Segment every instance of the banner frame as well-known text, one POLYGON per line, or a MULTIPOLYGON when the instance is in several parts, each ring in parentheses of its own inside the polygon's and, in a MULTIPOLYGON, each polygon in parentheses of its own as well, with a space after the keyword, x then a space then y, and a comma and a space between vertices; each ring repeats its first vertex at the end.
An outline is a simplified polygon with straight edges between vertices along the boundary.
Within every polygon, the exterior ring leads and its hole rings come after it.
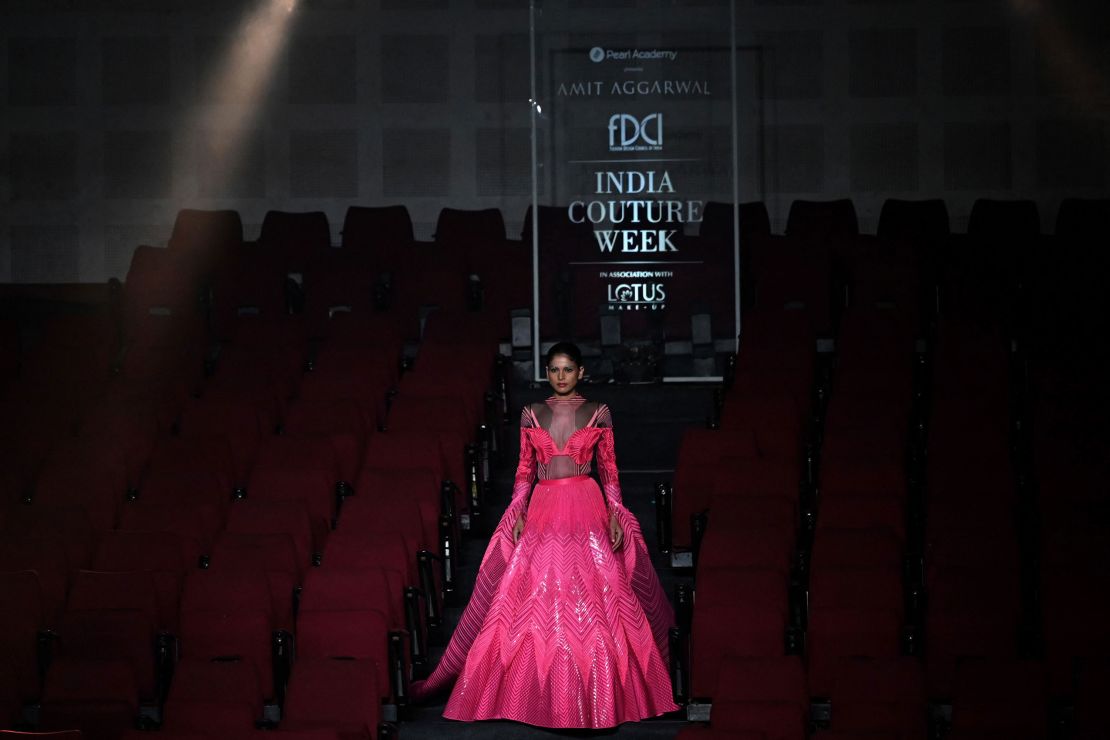
MULTIPOLYGON (((539 148, 537 119, 542 113, 537 87, 537 32, 536 23, 537 5, 542 5, 542 0, 529 0, 529 26, 530 78, 529 111, 531 163, 532 315, 532 351, 534 382, 541 383, 547 379, 541 364, 542 339, 540 335, 539 216, 539 148)), ((737 30, 736 0, 729 0, 729 69, 731 114, 730 118, 733 232, 733 281, 734 327, 732 336, 733 352, 739 352, 742 322, 741 293, 740 222, 739 124, 737 30)), ((665 376, 660 379, 667 383, 721 382, 723 376, 665 376)))

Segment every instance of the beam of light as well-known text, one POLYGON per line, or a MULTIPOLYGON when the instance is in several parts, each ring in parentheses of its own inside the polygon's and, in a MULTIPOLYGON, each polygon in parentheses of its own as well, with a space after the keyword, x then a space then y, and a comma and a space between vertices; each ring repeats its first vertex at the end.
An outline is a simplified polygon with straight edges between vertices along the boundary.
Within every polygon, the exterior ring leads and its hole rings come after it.
POLYGON ((198 111, 195 130, 206 129, 211 139, 206 150, 211 160, 201 165, 214 168, 223 177, 231 177, 242 154, 243 138, 258 115, 272 79, 278 55, 287 42, 297 0, 258 0, 258 5, 245 16, 240 26, 232 36, 234 40, 221 64, 217 65, 206 85, 207 99, 229 103, 220 109, 218 126, 207 127, 202 125, 202 113, 198 111))
POLYGON ((1025 19, 1033 26, 1043 56, 1059 88, 1066 91, 1067 95, 1080 110, 1092 111, 1098 103, 1092 96, 1104 94, 1107 89, 1107 81, 1100 78, 1098 71, 1090 64, 1082 44, 1064 25, 1049 3, 1039 0, 1008 0, 1015 15, 1025 19))

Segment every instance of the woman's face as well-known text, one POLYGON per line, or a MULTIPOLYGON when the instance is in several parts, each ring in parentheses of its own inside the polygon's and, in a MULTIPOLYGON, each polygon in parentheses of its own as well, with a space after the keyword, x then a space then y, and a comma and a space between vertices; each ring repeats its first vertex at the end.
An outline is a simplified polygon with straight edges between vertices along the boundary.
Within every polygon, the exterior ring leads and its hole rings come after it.
POLYGON ((557 396, 570 396, 574 394, 576 386, 583 376, 583 368, 567 355, 558 354, 552 357, 547 367, 547 378, 557 396))

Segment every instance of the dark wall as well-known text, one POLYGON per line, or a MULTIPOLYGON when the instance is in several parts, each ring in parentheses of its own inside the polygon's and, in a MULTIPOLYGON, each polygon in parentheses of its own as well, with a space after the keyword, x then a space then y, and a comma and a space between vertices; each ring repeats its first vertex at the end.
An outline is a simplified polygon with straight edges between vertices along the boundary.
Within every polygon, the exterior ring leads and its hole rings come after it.
MULTIPOLYGON (((328 211, 336 240, 346 205, 404 202, 410 207, 420 239, 430 237, 439 207, 502 207, 512 236, 518 233, 530 192, 527 1, 519 0, 302 0, 277 31, 250 42, 242 24, 256 4, 245 0, 2 0, 0 33, 0 282, 99 281, 125 273, 131 251, 137 243, 164 244, 179 207, 238 208, 252 238, 267 209, 328 211), (275 36, 280 40, 256 94, 237 73, 236 84, 216 85, 220 69, 246 69, 275 36)), ((1110 13, 1104 0, 1057 2, 1046 0, 737 0, 737 27, 743 65, 761 60, 761 68, 740 72, 761 75, 762 100, 742 101, 745 142, 759 154, 741 161, 760 171, 745 179, 744 199, 766 199, 778 229, 793 198, 854 197, 864 230, 872 229, 884 198, 945 197, 959 231, 976 197, 1031 197, 1041 204, 1043 228, 1050 230, 1059 199, 1107 193, 1110 96, 1110 13)), ((581 33, 620 33, 639 8, 672 6, 677 18, 711 17, 724 4, 718 0, 546 1, 549 12, 564 10, 581 33)), ((666 37, 640 33, 636 42, 657 44, 666 37)))

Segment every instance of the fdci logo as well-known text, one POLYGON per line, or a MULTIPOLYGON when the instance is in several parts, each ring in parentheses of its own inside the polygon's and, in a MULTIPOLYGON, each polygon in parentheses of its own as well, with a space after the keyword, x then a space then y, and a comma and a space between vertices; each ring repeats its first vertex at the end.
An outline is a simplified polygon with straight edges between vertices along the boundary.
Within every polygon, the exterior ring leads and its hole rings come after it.
POLYGON ((610 152, 649 151, 661 151, 663 147, 663 113, 653 113, 639 118, 626 112, 611 115, 608 126, 610 152))

